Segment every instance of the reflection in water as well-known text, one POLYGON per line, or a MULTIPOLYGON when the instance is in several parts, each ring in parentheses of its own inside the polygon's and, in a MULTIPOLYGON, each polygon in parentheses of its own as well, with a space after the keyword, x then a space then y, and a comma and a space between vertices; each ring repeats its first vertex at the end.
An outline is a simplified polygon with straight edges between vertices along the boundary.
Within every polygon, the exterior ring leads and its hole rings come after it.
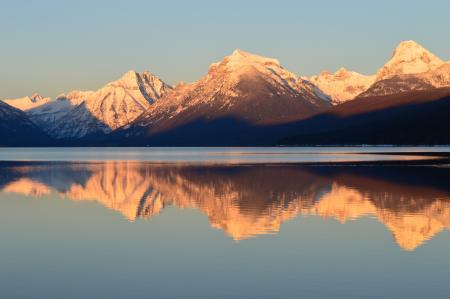
POLYGON ((279 232, 282 222, 300 215, 312 215, 335 218, 341 223, 363 217, 375 217, 391 231, 398 245, 407 250, 413 250, 441 231, 450 228, 450 186, 446 183, 450 173, 450 168, 390 166, 371 167, 278 165, 266 166, 261 165, 245 166, 234 165, 222 166, 166 165, 126 162, 107 162, 103 163, 43 163, 25 164, 10 163, 0 169, 0 186, 3 192, 12 192, 35 197, 55 192, 65 198, 76 201, 97 201, 110 209, 118 211, 131 221, 141 218, 150 218, 169 206, 198 209, 208 217, 212 227, 220 229, 237 241, 259 235, 279 232))

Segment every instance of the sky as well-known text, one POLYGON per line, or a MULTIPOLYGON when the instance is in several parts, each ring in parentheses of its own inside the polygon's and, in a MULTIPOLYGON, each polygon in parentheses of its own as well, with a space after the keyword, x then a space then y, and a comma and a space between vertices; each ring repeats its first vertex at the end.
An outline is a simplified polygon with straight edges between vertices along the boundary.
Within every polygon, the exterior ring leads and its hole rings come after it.
POLYGON ((402 40, 415 40, 443 59, 450 60, 450 20, 448 16, 450 1, 396 0, 358 1, 354 0, 266 1, 236 0, 220 1, 175 1, 171 0, 149 1, 125 0, 119 1, 84 0, 72 1, 12 1, 0 0, 0 99, 22 97, 36 92, 51 97, 74 90, 96 90, 105 84, 118 78, 128 70, 149 71, 157 75, 170 84, 196 81, 206 73, 210 64, 220 60, 237 48, 265 56, 277 58, 285 68, 299 75, 313 75, 325 70, 335 71, 342 66, 366 74, 372 74, 389 59, 395 46, 402 40))

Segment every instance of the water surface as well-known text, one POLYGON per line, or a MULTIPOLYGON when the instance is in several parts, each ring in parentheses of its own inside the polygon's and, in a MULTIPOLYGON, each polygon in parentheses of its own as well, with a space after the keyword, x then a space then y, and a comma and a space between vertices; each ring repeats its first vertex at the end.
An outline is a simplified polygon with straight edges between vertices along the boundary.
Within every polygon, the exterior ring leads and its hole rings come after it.
POLYGON ((423 159, 422 153, 429 153, 428 158, 433 159, 433 153, 450 152, 450 147, 253 147, 227 147, 205 148, 198 147, 174 148, 119 148, 0 148, 0 161, 140 161, 166 163, 188 163, 192 164, 207 163, 231 163, 235 164, 250 163, 297 163, 334 162, 408 160, 414 160, 423 159))
MULTIPOLYGON (((404 298, 445 297, 448 293, 450 234, 450 168, 446 165, 406 163, 384 165, 325 164, 283 163, 261 154, 265 149, 216 149, 199 153, 193 149, 169 150, 170 160, 163 149, 158 149, 165 158, 149 159, 150 154, 141 149, 120 150, 126 159, 112 159, 117 150, 103 149, 84 150, 48 149, 49 162, 43 160, 45 150, 27 149, 28 160, 22 152, 0 151, 0 169, 0 294, 0 298, 126 298, 141 297, 164 298, 269 298, 292 297, 319 298, 404 298), (247 159, 244 163, 220 160, 232 151, 233 159, 247 159), (78 160, 69 160, 72 156, 85 158, 78 160), (202 161, 189 160, 195 155, 202 161)), ((308 161, 325 161, 313 157, 313 150, 289 148, 281 151, 310 154, 308 161)), ((338 150, 320 149, 320 155, 333 156, 338 150)), ((343 150, 337 154, 345 161, 349 159, 343 150)), ((402 161, 411 155, 391 155, 402 161)), ((404 152, 405 148, 387 150, 404 152)), ((415 149, 417 153, 424 153, 425 149, 415 149)), ((280 157, 290 154, 277 152, 280 157)), ((361 149, 370 153, 374 149, 361 149)))

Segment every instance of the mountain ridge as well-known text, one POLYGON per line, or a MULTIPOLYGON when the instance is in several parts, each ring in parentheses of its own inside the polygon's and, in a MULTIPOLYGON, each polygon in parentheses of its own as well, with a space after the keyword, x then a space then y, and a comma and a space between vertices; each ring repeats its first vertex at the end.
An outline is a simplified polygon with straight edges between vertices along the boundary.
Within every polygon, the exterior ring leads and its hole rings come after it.
POLYGON ((22 98, 12 99, 6 99, 2 101, 20 110, 25 111, 39 107, 45 104, 50 102, 50 98, 45 98, 40 95, 41 94, 35 93, 30 96, 26 96, 22 98))
POLYGON ((324 112, 297 124, 291 131, 297 131, 297 135, 292 135, 280 141, 281 144, 290 145, 338 145, 359 145, 363 144, 372 145, 427 145, 450 144, 450 138, 448 133, 450 126, 449 118, 450 114, 450 87, 427 90, 416 90, 385 96, 379 96, 361 97, 341 105, 335 106, 324 112))
POLYGON ((197 82, 181 86, 166 95, 164 99, 154 105, 131 124, 123 128, 121 138, 132 139, 146 139, 157 133, 185 125, 198 120, 205 120, 205 124, 200 126, 210 130, 208 123, 211 125, 215 120, 230 119, 229 125, 225 123, 220 126, 235 126, 235 129, 239 130, 238 122, 247 122, 255 124, 281 123, 302 118, 330 105, 329 98, 320 91, 315 85, 284 69, 276 59, 267 58, 239 50, 235 50, 230 56, 226 56, 223 60, 210 66, 207 74, 197 82))
MULTIPOLYGON (((373 75, 364 75, 342 68, 334 73, 325 71, 317 76, 307 77, 296 74, 284 68, 277 59, 262 56, 237 49, 221 60, 210 65, 206 74, 195 82, 172 87, 148 71, 138 72, 131 70, 95 91, 74 91, 58 96, 54 101, 36 94, 18 99, 8 99, 3 103, 11 103, 24 112, 24 117, 54 139, 54 144, 77 145, 215 145, 247 145, 272 144, 279 133, 278 140, 296 134, 296 130, 303 127, 303 122, 317 115, 326 115, 333 105, 342 109, 350 109, 346 103, 354 101, 361 103, 361 98, 368 98, 366 105, 371 106, 371 101, 380 101, 388 111, 392 105, 382 97, 405 97, 408 92, 421 91, 424 97, 432 98, 436 90, 450 86, 450 63, 441 59, 414 41, 405 41, 398 44, 389 60, 373 75), (288 128, 294 131, 287 133, 288 128)), ((315 123, 319 128, 327 124, 315 123)))
POLYGON ((443 87, 450 86, 450 80, 447 69, 446 77, 442 69, 450 63, 441 59, 418 43, 411 40, 407 40, 399 43, 395 48, 390 59, 372 75, 364 75, 341 68, 333 74, 329 72, 325 71, 318 75, 307 78, 328 94, 332 98, 333 104, 337 105, 354 99, 363 96, 389 95, 394 93, 415 90, 431 89, 435 87, 443 87), (428 74, 428 77, 442 77, 441 82, 433 82, 423 74, 428 74))
POLYGON ((147 71, 140 73, 132 70, 127 72, 118 79, 108 83, 96 91, 73 91, 65 95, 61 95, 56 99, 43 105, 27 111, 28 117, 55 139, 79 139, 91 136, 106 134, 132 121, 163 96, 171 87, 156 76, 147 71))

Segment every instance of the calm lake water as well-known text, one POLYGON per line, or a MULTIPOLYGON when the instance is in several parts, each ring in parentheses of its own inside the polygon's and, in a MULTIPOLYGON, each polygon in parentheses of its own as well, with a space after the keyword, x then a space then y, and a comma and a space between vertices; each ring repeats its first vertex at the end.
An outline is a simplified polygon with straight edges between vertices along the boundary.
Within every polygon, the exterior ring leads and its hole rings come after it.
POLYGON ((0 298, 447 298, 450 291, 450 166, 440 153, 450 152, 450 148, 235 148, 135 149, 0 149, 0 298))

